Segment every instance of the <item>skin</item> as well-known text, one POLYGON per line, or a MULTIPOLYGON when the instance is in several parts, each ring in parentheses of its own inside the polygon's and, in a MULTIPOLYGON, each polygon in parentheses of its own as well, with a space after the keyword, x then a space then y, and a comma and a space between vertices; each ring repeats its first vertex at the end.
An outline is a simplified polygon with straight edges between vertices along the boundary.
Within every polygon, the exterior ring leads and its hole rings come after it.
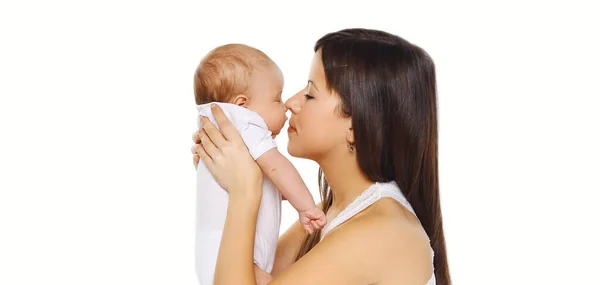
POLYGON ((253 75, 246 94, 239 94, 233 97, 229 103, 245 107, 259 114, 263 119, 272 133, 274 137, 279 134, 287 119, 286 113, 287 109, 281 99, 284 82, 282 71, 273 63, 269 63, 259 67, 253 71, 253 75))
MULTIPOLYGON (((215 177, 230 194, 228 213, 215 274, 215 284, 258 284, 255 278, 273 284, 425 284, 432 274, 430 249, 428 239, 417 218, 393 199, 383 198, 331 231, 322 241, 300 260, 294 263, 293 259, 306 233, 297 221, 279 239, 272 276, 273 280, 264 272, 256 271, 252 262, 255 225, 261 194, 262 176, 258 167, 248 153, 235 129, 217 107, 212 111, 223 133, 218 131, 215 126, 206 121, 202 129, 192 135, 197 144, 192 149, 195 165, 201 157, 215 177)), ((314 160, 322 167, 334 194, 333 205, 327 214, 327 220, 331 221, 349 204, 373 183, 363 175, 358 166, 355 153, 348 151, 347 145, 354 142, 351 118, 340 117, 336 110, 340 100, 338 95, 327 89, 320 52, 316 52, 313 59, 309 76, 310 84, 287 101, 285 105, 291 112, 288 150, 291 155, 314 160)))

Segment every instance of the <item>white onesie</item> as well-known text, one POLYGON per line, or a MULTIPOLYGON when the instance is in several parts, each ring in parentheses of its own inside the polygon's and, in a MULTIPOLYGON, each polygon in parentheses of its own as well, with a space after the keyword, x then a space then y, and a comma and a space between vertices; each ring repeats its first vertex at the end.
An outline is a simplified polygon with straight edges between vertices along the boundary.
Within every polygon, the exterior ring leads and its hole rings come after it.
MULTIPOLYGON (((218 252, 226 218, 228 203, 228 192, 221 187, 215 180, 202 162, 199 162, 197 172, 196 261, 196 271, 201 285, 212 285, 218 252)), ((281 195, 268 177, 264 176, 262 188, 263 192, 257 220, 254 250, 254 263, 269 274, 272 270, 279 233, 281 218, 281 195)), ((257 113, 250 110, 233 104, 219 103, 213 103, 220 106, 242 137, 251 155, 255 160, 268 151, 276 146, 271 133, 263 119, 257 113)), ((217 125, 210 108, 210 104, 197 105, 198 114, 208 117, 213 124, 217 125)), ((198 116, 198 126, 201 126, 198 116)))

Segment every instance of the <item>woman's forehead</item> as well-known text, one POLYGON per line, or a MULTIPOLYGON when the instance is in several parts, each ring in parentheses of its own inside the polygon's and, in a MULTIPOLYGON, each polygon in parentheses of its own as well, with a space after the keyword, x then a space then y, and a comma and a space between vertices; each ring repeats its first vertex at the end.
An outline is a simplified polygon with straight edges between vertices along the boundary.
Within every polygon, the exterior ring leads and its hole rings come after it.
POLYGON ((324 68, 322 62, 321 56, 319 52, 317 52, 314 56, 312 62, 309 77, 309 83, 311 83, 320 91, 325 82, 325 77, 324 68))

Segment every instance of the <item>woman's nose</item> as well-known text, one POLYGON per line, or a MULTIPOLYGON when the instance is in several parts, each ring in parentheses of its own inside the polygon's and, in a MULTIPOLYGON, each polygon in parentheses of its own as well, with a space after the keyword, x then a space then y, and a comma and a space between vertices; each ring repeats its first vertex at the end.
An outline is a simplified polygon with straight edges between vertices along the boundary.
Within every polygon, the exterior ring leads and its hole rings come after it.
POLYGON ((300 103, 298 99, 298 94, 296 94, 285 102, 285 107, 293 113, 297 113, 299 112, 301 108, 300 103))

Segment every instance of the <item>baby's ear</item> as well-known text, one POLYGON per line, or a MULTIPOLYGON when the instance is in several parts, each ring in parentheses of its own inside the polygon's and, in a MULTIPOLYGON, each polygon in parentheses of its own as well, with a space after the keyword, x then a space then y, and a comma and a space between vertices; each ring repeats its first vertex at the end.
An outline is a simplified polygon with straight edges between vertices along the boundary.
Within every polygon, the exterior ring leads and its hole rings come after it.
POLYGON ((246 106, 247 103, 248 105, 248 97, 244 94, 239 94, 232 98, 231 103, 240 106, 246 106))

